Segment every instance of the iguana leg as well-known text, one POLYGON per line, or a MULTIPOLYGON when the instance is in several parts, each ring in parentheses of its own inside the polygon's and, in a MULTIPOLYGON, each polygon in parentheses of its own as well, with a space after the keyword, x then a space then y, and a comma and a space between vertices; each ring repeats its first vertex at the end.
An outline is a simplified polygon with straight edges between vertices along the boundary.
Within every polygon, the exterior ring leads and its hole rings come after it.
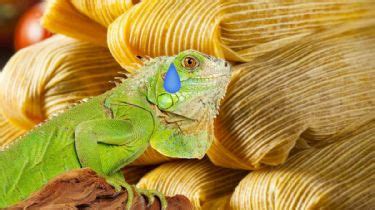
POLYGON ((133 199, 133 192, 131 186, 125 182, 123 175, 118 171, 123 167, 137 158, 148 147, 148 141, 144 139, 140 138, 140 133, 146 133, 143 131, 136 131, 130 120, 104 119, 87 121, 79 124, 75 130, 75 144, 77 155, 82 166, 83 167, 89 167, 102 176, 113 186, 118 190, 124 187, 128 192, 128 196, 127 209, 131 207, 133 199))
POLYGON ((167 202, 164 195, 161 193, 157 191, 153 190, 149 190, 137 188, 136 191, 141 195, 145 195, 143 196, 147 197, 148 203, 149 205, 153 203, 154 202, 154 198, 157 197, 160 201, 162 209, 166 209, 167 205, 167 202))

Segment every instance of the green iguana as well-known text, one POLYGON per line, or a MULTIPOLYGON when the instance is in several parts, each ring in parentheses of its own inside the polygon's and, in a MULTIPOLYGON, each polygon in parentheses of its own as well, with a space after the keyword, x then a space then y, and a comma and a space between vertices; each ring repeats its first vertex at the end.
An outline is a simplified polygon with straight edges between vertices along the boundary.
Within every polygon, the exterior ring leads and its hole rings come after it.
MULTIPOLYGON (((0 208, 7 207, 29 197, 31 193, 38 191, 50 180, 60 174, 78 168, 89 167, 102 177, 117 190, 124 188, 128 191, 128 201, 126 207, 130 207, 132 203, 133 191, 130 185, 126 183, 120 169, 137 159, 150 146, 165 156, 177 158, 203 158, 213 139, 213 120, 217 114, 220 101, 224 95, 230 76, 230 67, 227 62, 189 49, 173 57, 168 56, 149 59, 138 73, 124 80, 115 88, 99 96, 94 97, 71 108, 65 112, 51 119, 14 141, 0 152, 0 208)), ((149 202, 157 196, 161 201, 162 207, 167 208, 164 196, 155 191, 136 189, 141 194, 147 196, 149 202)))

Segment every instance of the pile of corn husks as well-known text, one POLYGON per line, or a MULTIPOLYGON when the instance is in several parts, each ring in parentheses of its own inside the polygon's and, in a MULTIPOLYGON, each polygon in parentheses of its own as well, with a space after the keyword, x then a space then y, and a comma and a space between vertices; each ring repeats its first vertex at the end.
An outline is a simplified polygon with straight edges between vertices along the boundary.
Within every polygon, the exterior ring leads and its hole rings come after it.
MULTIPOLYGON (((150 149, 132 165, 139 167, 152 164, 161 164, 141 178, 137 185, 143 188, 156 189, 167 195, 181 194, 187 196, 197 209, 371 209, 375 207, 374 167, 375 149, 375 2, 371 0, 273 0, 263 1, 241 0, 142 0, 50 0, 42 21, 45 28, 59 35, 20 51, 13 56, 0 74, 0 145, 4 146, 37 124, 82 99, 102 93, 115 86, 116 78, 137 71, 142 64, 136 55, 153 57, 164 55, 173 55, 183 50, 191 48, 232 61, 234 73, 215 125, 216 139, 204 160, 171 160, 150 149)), ((128 176, 137 175, 137 170, 129 170, 128 176)))

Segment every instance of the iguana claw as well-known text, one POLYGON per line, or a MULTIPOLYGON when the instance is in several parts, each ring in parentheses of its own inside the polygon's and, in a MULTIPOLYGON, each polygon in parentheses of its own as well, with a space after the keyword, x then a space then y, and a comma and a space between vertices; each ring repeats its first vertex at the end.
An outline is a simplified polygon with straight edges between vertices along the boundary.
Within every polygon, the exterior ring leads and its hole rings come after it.
POLYGON ((164 210, 167 208, 167 202, 164 195, 161 193, 157 191, 153 190, 148 190, 144 189, 136 188, 137 193, 146 197, 147 199, 148 205, 152 205, 153 201, 154 202, 156 196, 160 201, 161 205, 161 207, 164 210))

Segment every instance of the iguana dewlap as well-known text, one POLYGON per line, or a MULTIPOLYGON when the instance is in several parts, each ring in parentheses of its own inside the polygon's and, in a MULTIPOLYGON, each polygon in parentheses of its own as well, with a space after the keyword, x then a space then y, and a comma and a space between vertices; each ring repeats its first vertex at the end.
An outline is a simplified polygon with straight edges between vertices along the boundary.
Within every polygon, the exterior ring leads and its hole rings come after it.
MULTIPOLYGON (((213 120, 217 114, 220 101, 224 95, 230 76, 230 67, 227 62, 189 49, 173 57, 158 57, 147 62, 137 74, 125 80, 115 88, 101 95, 79 104, 39 126, 20 138, 0 152, 0 208, 8 207, 28 197, 57 175, 78 168, 88 167, 104 178, 117 189, 126 188, 129 193, 128 208, 132 197, 132 191, 120 172, 122 168, 136 159, 150 146, 165 156, 180 158, 202 158, 208 149, 213 139, 213 120)), ((159 193, 138 189, 149 197, 159 193)))

